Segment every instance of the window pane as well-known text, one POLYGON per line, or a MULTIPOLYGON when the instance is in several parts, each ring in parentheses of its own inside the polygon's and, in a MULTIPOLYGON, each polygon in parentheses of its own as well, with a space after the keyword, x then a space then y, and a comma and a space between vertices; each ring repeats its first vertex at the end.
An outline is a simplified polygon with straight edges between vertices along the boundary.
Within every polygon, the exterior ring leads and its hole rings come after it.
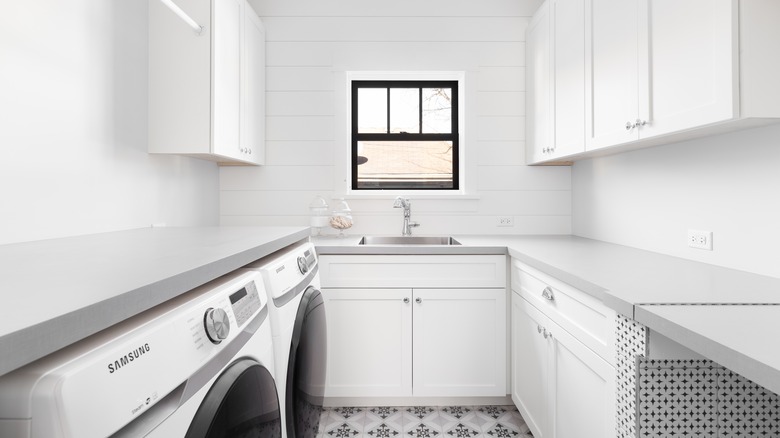
POLYGON ((415 188, 453 188, 453 154, 452 141, 364 141, 359 144, 358 170, 357 180, 358 188, 404 189, 415 188))
POLYGON ((358 88, 358 133, 387 133, 387 88, 358 88))
POLYGON ((420 133, 419 124, 419 88, 390 88, 390 133, 397 133, 404 132, 413 133, 420 133))
POLYGON ((451 133, 452 123, 452 103, 451 99, 452 93, 452 88, 423 88, 422 93, 423 117, 423 133, 451 133))

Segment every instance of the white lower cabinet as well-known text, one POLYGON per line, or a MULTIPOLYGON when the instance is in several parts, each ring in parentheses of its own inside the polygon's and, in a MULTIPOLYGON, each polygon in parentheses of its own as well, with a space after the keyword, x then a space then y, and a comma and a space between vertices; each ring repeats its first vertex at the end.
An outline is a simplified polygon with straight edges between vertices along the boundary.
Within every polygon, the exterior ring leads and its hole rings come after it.
POLYGON ((327 315, 328 355, 326 397, 365 398, 410 397, 504 397, 507 391, 506 372, 507 359, 506 256, 372 256, 322 255, 320 259, 322 289, 327 315), (464 269, 473 273, 484 273, 470 278, 481 278, 486 288, 464 283, 460 278, 464 269), (359 280, 367 271, 371 271, 370 279, 359 280), (411 282, 422 287, 406 287, 411 282), (453 270, 452 275, 445 275, 448 269, 453 270), (431 287, 436 282, 443 287, 431 287))
POLYGON ((547 438, 549 428, 547 400, 549 365, 549 348, 547 339, 542 336, 539 330, 547 321, 537 310, 517 294, 512 294, 511 315, 511 393, 512 399, 529 427, 535 438, 547 438))
MULTIPOLYGON (((607 438, 616 436, 616 371, 614 366, 556 321, 564 322, 578 319, 578 315, 567 315, 556 302, 557 297, 563 298, 564 293, 577 298, 576 291, 549 288, 552 299, 547 299, 550 308, 538 307, 525 297, 530 295, 525 281, 521 284, 513 282, 511 309, 511 397, 536 438, 607 438)), ((517 275, 513 271, 513 278, 523 278, 527 273, 517 275)))
POLYGON ((335 289, 322 287, 328 323, 328 374, 326 394, 330 397, 402 397, 415 396, 436 397, 505 396, 506 351, 505 290, 493 289, 335 289))
POLYGON ((328 339, 327 394, 332 397, 399 397, 412 395, 412 289, 334 289, 322 288, 326 306, 328 339))
POLYGON ((413 311, 413 395, 418 396, 506 396, 506 289, 415 289, 413 311))

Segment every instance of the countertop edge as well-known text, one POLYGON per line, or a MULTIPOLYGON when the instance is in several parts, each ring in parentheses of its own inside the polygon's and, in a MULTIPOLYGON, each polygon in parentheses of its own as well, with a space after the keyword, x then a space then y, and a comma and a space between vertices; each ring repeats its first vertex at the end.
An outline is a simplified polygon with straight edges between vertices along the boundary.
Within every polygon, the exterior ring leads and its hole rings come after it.
POLYGON ((773 392, 780 394, 780 370, 775 368, 741 352, 722 344, 703 334, 680 325, 652 311, 652 305, 636 305, 634 319, 638 322, 699 354, 760 385, 773 392))
POLYGON ((330 245, 315 245, 318 255, 427 255, 507 255, 507 248, 499 246, 444 246, 422 245, 395 245, 348 246, 330 245))
POLYGON ((308 227, 255 246, 199 266, 194 266, 189 270, 137 288, 77 310, 5 335, 0 338, 0 352, 14 352, 14 354, 0 354, 0 376, 92 335, 190 290, 279 250, 309 237, 308 227))

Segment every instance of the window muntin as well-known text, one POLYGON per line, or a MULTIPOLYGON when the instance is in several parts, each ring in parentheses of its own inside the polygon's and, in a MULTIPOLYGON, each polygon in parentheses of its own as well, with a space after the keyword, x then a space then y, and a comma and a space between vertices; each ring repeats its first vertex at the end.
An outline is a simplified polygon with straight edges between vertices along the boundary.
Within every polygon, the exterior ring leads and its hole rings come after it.
POLYGON ((351 161, 353 190, 459 190, 458 142, 458 81, 352 81, 352 146, 351 161))

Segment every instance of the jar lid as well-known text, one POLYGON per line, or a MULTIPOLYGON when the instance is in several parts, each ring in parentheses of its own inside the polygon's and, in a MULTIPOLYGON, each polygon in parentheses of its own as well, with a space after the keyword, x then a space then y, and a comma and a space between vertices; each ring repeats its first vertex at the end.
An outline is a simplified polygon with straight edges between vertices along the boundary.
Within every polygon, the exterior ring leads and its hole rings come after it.
POLYGON ((344 198, 335 198, 336 201, 338 201, 335 207, 334 211, 343 212, 351 212, 351 210, 344 198))
POLYGON ((329 208, 327 203, 323 197, 319 195, 317 195, 313 201, 309 204, 309 208, 316 209, 325 209, 329 208))

